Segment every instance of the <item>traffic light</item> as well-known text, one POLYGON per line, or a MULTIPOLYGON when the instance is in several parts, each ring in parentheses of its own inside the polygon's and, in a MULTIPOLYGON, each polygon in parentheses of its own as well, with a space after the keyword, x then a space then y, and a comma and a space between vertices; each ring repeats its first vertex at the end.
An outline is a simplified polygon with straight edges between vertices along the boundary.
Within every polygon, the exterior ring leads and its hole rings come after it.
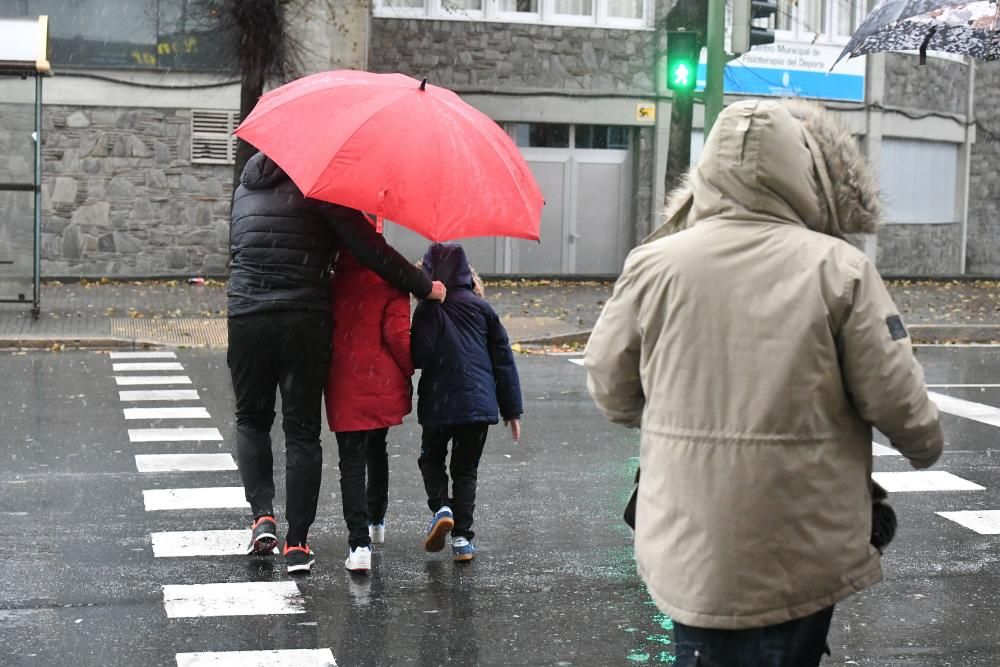
POLYGON ((747 52, 754 46, 773 43, 775 39, 774 30, 770 23, 771 17, 776 16, 778 9, 777 0, 733 0, 732 11, 732 33, 730 47, 730 54, 739 55, 747 52), (766 19, 767 27, 760 26, 766 19))
POLYGON ((666 70, 667 88, 676 92, 693 92, 696 86, 699 57, 698 33, 694 31, 669 31, 667 35, 667 66, 666 70))

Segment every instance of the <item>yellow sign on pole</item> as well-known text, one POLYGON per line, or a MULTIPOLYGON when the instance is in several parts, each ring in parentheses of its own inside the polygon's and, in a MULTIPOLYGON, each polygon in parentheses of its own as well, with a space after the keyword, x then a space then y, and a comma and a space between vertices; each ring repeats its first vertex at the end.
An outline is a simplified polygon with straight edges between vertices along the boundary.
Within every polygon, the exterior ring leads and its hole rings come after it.
POLYGON ((654 103, 638 103, 636 106, 636 121, 641 122, 655 122, 656 118, 656 108, 654 103))

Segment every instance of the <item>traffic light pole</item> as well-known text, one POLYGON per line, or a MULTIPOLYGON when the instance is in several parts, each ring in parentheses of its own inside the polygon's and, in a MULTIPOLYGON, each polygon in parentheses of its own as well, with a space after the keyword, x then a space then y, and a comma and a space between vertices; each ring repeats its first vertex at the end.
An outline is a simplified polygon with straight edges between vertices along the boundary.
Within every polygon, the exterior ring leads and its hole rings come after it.
POLYGON ((723 108, 723 93, 725 69, 727 58, 725 51, 725 0, 708 0, 708 14, 706 38, 707 62, 706 82, 704 94, 705 115, 704 120, 704 135, 707 139, 717 117, 723 108))

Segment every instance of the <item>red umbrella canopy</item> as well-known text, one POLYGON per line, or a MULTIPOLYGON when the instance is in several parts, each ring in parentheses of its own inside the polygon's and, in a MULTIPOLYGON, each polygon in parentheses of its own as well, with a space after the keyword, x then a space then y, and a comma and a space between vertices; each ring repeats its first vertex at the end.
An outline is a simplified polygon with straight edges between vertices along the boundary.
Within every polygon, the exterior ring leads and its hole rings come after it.
POLYGON ((347 70, 326 72, 304 77, 265 94, 235 133, 279 164, 306 196, 362 210, 404 225, 435 242, 477 236, 507 236, 538 240, 543 197, 537 183, 512 139, 492 120, 460 99, 454 92, 399 74, 378 74, 347 70))

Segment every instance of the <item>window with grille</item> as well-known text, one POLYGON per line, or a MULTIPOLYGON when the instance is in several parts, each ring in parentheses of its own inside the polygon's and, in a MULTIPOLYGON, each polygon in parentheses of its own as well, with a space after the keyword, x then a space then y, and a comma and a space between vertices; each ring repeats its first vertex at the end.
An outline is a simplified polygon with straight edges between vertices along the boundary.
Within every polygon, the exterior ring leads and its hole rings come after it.
POLYGON ((646 29, 651 27, 655 0, 373 0, 373 14, 378 17, 399 18, 415 18, 517 22, 580 26, 595 26, 632 29, 646 29))
POLYGON ((191 162, 205 164, 233 164, 236 151, 237 137, 231 133, 238 124, 238 112, 233 111, 201 110, 193 110, 191 116, 191 162))

